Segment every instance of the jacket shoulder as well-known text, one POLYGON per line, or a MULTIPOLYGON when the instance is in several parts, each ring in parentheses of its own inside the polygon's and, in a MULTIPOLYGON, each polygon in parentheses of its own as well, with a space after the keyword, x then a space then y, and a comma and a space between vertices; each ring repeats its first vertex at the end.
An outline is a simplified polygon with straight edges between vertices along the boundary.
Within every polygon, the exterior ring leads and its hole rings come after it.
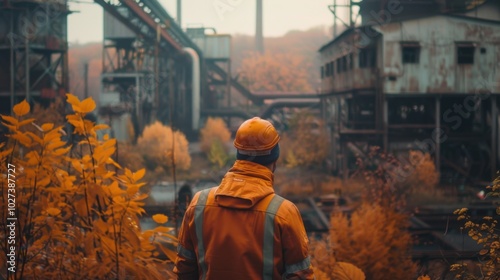
POLYGON ((288 199, 282 198, 283 200, 276 214, 279 217, 286 220, 291 217, 295 218, 298 214, 300 217, 300 213, 296 205, 288 199))

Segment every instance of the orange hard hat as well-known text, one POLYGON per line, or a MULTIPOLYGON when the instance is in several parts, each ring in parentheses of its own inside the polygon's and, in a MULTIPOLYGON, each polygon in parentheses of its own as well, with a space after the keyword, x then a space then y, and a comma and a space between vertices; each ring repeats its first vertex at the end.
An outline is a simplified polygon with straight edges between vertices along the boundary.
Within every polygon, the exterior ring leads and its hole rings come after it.
POLYGON ((280 137, 274 126, 268 121, 255 116, 254 118, 247 120, 241 124, 236 133, 234 145, 240 155, 257 156, 269 155, 274 147, 278 144, 280 137))

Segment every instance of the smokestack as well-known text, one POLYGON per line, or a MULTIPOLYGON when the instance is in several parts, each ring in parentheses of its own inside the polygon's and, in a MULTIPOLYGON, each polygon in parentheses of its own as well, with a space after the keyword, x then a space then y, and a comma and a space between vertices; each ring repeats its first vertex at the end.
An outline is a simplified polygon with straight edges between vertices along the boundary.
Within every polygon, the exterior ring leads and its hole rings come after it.
POLYGON ((180 28, 182 28, 181 23, 181 0, 177 0, 177 22, 180 28))
POLYGON ((255 36, 256 44, 256 51, 262 53, 264 53, 263 32, 263 5, 262 0, 256 0, 256 32, 255 36))

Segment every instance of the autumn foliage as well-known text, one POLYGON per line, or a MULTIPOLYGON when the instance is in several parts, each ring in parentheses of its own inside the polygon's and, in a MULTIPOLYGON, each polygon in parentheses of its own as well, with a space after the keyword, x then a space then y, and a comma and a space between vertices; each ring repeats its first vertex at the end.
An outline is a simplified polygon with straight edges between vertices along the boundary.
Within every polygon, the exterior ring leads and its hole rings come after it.
POLYGON ((309 84, 307 71, 308 63, 304 57, 297 53, 283 53, 279 52, 275 53, 267 52, 263 54, 252 52, 254 53, 248 53, 242 61, 239 71, 242 83, 251 91, 255 92, 264 91, 293 92, 311 92, 313 87, 309 84))
POLYGON ((215 118, 209 117, 206 122, 204 127, 200 131, 200 148, 202 152, 204 152, 210 162, 217 168, 222 167, 227 164, 230 158, 226 144, 231 138, 231 133, 223 119, 219 118, 215 118))
POLYGON ((179 131, 172 131, 171 127, 164 125, 157 121, 156 122, 146 127, 137 142, 137 147, 144 158, 144 162, 148 165, 148 169, 153 170, 159 167, 165 172, 171 171, 175 164, 175 168, 179 170, 189 170, 191 163, 191 158, 189 152, 189 143, 183 133, 179 131))
MULTIPOLYGON (((464 220, 464 224, 463 228, 468 235, 479 244, 483 246, 479 253, 479 261, 478 265, 480 269, 481 273, 473 274, 464 262, 451 265, 451 271, 456 272, 456 279, 460 279, 475 280, 480 279, 489 280, 500 279, 500 236, 498 223, 500 220, 500 205, 497 204, 496 210, 493 216, 484 216, 481 221, 474 221, 469 213, 467 208, 458 209, 453 213, 458 216, 457 220, 464 220)), ((490 191, 487 195, 487 197, 497 198, 500 197, 500 177, 497 177, 494 181, 492 186, 489 186, 490 191)))
POLYGON ((373 280, 396 279, 412 279, 415 268, 411 258, 411 235, 407 230, 408 222, 407 217, 376 204, 365 203, 353 213, 350 218, 342 214, 336 214, 332 216, 331 223, 330 238, 334 247, 336 258, 340 261, 350 262, 358 267, 373 280))
MULTIPOLYGON (((112 158, 116 148, 116 141, 107 135, 101 139, 97 137, 97 131, 107 129, 107 126, 93 123, 84 117, 96 108, 93 99, 79 100, 69 93, 67 98, 74 112, 65 117, 73 129, 72 135, 52 123, 37 123, 35 119, 27 117, 31 107, 25 100, 14 107, 14 116, 1 115, 2 123, 9 129, 8 142, 0 144, 1 174, 13 174, 1 180, 0 229, 0 279, 52 279, 164 279, 170 274, 167 263, 157 258, 159 247, 171 259, 176 254, 165 246, 169 244, 175 245, 176 238, 170 234, 171 228, 160 226, 153 230, 141 231, 138 218, 145 213, 143 200, 148 196, 140 192, 145 183, 140 181, 146 173, 144 169, 134 172, 116 163, 112 158), (7 254, 10 249, 7 245, 7 235, 12 236, 6 228, 7 217, 17 217, 15 233, 15 272, 7 271, 7 254), (15 199, 15 210, 8 210, 8 199, 15 199), (30 126, 36 128, 36 132, 27 131, 30 126), (65 140, 70 135, 76 142, 65 140)), ((161 225, 168 221, 166 216, 160 214, 152 218, 161 225)))
POLYGON ((218 141, 223 144, 229 141, 231 137, 231 133, 223 119, 219 118, 215 118, 209 117, 206 122, 204 126, 200 131, 200 149, 205 153, 209 152, 214 142, 218 141))
POLYGON ((283 134, 280 144, 282 152, 281 153, 281 158, 287 167, 297 167, 295 166, 306 167, 321 166, 328 156, 329 138, 325 126, 322 121, 305 111, 305 112, 296 113, 290 121, 290 129, 283 134))
POLYGON ((434 161, 428 153, 424 153, 420 151, 409 150, 408 155, 409 174, 404 180, 406 184, 412 193, 417 193, 421 192, 432 193, 435 191, 435 188, 439 182, 439 178, 440 176, 436 169, 434 161))

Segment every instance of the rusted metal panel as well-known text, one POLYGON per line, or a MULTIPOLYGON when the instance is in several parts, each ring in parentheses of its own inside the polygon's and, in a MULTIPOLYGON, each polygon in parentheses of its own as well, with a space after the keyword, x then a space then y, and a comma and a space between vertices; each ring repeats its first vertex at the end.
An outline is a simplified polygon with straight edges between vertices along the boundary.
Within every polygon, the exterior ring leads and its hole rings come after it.
MULTIPOLYGON (((103 25, 104 29, 103 33, 105 39, 116 39, 133 38, 137 37, 133 31, 122 23, 108 12, 109 11, 104 10, 103 15, 103 25)), ((127 10, 123 9, 123 12, 127 12, 127 10)))
POLYGON ((500 92, 497 74, 499 67, 500 24, 496 23, 444 16, 436 16, 405 21, 376 27, 383 35, 384 52, 383 57, 384 89, 385 93, 474 93, 489 85, 491 91, 500 92), (414 64, 403 64, 401 41, 417 41, 420 45, 419 62, 414 64), (474 60, 472 64, 458 64, 457 42, 470 42, 474 48, 474 60))
POLYGON ((231 35, 221 35, 205 35, 204 45, 202 49, 205 58, 214 59, 229 59, 231 55, 231 35))

